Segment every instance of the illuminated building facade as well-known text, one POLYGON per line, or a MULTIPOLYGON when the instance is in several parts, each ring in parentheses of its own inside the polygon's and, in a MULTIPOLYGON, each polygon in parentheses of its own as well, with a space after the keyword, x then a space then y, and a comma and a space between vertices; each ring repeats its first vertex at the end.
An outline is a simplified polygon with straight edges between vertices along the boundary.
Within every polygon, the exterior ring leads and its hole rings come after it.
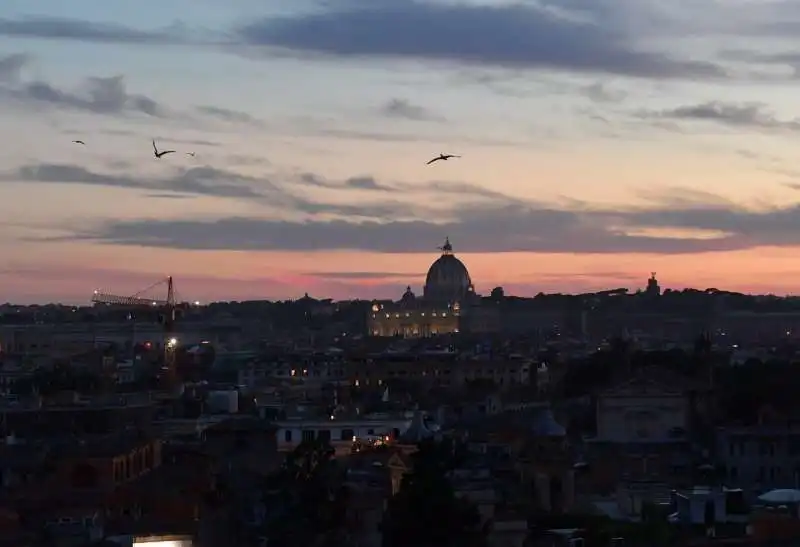
POLYGON ((470 306, 479 300, 466 267, 453 253, 452 247, 448 238, 441 248, 442 254, 430 267, 427 274, 422 298, 418 298, 409 287, 398 302, 386 304, 375 302, 368 317, 368 333, 373 336, 400 336, 409 338, 424 337, 442 334, 459 333, 464 327, 464 316, 470 306))
POLYGON ((276 436, 278 452, 288 452, 295 449, 300 443, 318 440, 325 441, 333 447, 338 455, 350 454, 357 445, 374 444, 377 438, 382 438, 384 442, 390 442, 400 436, 409 427, 409 420, 401 416, 389 416, 378 418, 357 418, 347 419, 331 416, 331 419, 292 419, 275 422, 277 429, 276 436))

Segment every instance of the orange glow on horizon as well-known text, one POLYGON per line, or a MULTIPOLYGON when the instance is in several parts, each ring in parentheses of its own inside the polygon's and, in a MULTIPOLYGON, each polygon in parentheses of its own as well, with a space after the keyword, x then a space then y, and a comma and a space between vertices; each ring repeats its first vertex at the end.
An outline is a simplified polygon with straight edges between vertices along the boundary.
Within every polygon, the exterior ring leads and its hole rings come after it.
MULTIPOLYGON (((102 252, 93 249, 85 255, 27 267, 10 268, 0 273, 2 301, 35 302, 58 300, 73 303, 88 303, 92 290, 99 286, 117 294, 134 294, 167 274, 174 275, 178 295, 191 301, 297 298, 305 293, 318 298, 399 298, 407 285, 419 294, 429 265, 437 258, 436 254, 387 254, 352 252, 320 252, 316 253, 266 252, 261 253, 180 251, 109 247, 102 252), (115 269, 108 265, 131 264, 130 270, 115 269)), ((746 251, 710 253, 691 255, 486 253, 455 253, 467 267, 479 293, 488 294, 495 286, 503 286, 508 294, 531 296, 541 292, 580 292, 622 287, 643 288, 651 271, 655 271, 663 288, 708 287, 746 292, 785 294, 800 292, 800 269, 795 248, 760 248, 746 251)))

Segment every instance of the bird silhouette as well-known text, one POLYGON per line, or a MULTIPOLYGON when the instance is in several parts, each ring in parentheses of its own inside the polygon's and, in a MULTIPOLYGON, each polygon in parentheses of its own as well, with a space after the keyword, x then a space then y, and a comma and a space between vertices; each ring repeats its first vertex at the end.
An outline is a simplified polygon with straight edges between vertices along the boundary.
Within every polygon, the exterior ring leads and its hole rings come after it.
POLYGON ((158 150, 156 144, 154 139, 152 142, 154 153, 154 158, 159 159, 166 155, 171 153, 175 153, 175 150, 166 150, 160 151, 158 150))
POLYGON ((448 160, 452 158, 460 158, 461 156, 449 154, 440 154, 440 155, 434 158, 427 162, 427 166, 437 161, 444 161, 448 160))
POLYGON ((190 152, 186 153, 186 155, 191 157, 195 157, 195 152, 190 152))
POLYGON ((73 140, 72 142, 76 144, 84 145, 85 147, 86 143, 84 141, 80 140, 73 140))

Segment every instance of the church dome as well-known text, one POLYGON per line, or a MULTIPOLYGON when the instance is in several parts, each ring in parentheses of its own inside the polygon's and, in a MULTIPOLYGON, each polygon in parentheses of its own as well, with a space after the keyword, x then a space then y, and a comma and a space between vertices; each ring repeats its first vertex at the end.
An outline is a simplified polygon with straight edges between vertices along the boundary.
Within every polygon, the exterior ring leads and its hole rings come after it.
POLYGON ((462 301, 468 293, 473 292, 473 285, 467 269, 463 263, 453 255, 452 246, 447 238, 441 249, 443 254, 431 265, 427 274, 424 290, 424 298, 429 301, 445 303, 450 303, 462 301))

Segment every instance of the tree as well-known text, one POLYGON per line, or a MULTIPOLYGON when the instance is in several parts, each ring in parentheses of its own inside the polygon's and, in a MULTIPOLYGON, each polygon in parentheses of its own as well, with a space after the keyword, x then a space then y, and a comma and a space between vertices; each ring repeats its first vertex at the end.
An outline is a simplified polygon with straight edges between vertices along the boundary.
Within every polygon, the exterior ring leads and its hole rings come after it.
POLYGON ((340 541, 345 522, 347 508, 348 492, 342 483, 342 473, 334 458, 334 451, 327 442, 317 441, 303 442, 288 456, 280 471, 269 480, 267 487, 267 498, 277 510, 273 512, 274 518, 267 523, 266 533, 271 545, 306 547, 310 545, 336 545, 340 541))
POLYGON ((458 458, 458 452, 451 443, 427 441, 420 444, 418 451, 412 455, 413 470, 404 477, 399 492, 389 500, 382 522, 383 547, 481 547, 487 545, 488 525, 482 523, 477 508, 473 503, 457 496, 448 478, 448 471, 454 468, 458 458))

